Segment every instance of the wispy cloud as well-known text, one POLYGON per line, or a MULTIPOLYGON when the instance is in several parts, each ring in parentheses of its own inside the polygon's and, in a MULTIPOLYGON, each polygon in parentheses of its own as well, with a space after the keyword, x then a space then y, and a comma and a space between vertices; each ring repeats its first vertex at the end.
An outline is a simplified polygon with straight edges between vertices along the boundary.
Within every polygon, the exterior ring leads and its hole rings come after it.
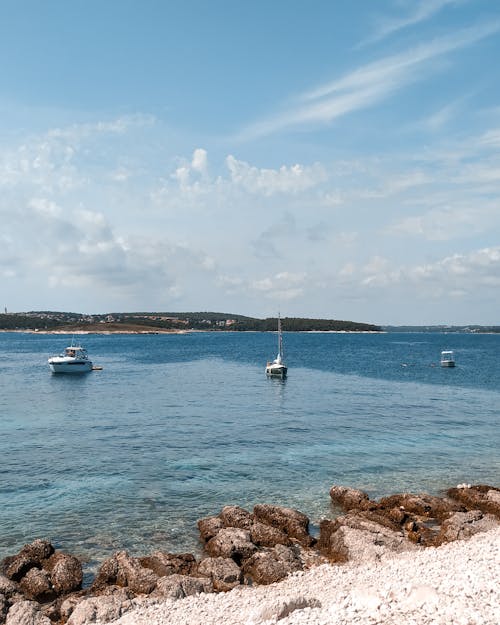
POLYGON ((287 128, 325 124, 349 113, 369 107, 379 103, 404 87, 424 78, 431 62, 436 58, 471 45, 500 31, 500 21, 496 20, 458 31, 450 35, 429 41, 404 52, 386 57, 360 67, 341 78, 325 84, 305 93, 296 100, 296 105, 279 114, 251 125, 241 133, 240 139, 252 139, 272 134, 287 128))
POLYGON ((361 46, 377 42, 401 30, 418 24, 433 17, 436 14, 449 5, 455 5, 462 4, 465 0, 421 0, 420 2, 412 3, 413 11, 402 17, 393 18, 379 19, 374 34, 362 43, 361 46))

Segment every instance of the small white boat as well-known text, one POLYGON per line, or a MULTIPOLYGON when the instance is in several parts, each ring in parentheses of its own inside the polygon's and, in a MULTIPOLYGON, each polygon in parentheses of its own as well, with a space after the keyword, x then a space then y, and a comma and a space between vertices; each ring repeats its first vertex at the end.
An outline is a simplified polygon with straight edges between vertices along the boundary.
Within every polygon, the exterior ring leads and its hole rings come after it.
POLYGON ((278 353, 276 358, 271 362, 267 362, 265 371, 268 376, 278 376, 284 378, 287 374, 287 367, 283 361, 283 343, 281 329, 281 320, 278 314, 278 353))
POLYGON ((68 347, 66 347, 64 353, 52 357, 48 359, 49 368, 54 373, 68 373, 72 374, 79 373, 85 373, 93 370, 93 363, 89 358, 86 349, 79 345, 72 344, 68 347))
POLYGON ((454 367, 455 365, 454 352, 451 350, 446 350, 441 352, 441 359, 440 363, 442 367, 454 367))

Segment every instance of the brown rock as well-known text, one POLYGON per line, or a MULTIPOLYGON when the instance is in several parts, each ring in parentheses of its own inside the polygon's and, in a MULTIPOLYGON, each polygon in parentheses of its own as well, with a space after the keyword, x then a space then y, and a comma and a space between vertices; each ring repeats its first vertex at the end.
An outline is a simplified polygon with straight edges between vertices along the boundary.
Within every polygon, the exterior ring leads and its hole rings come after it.
POLYGON ((253 511, 255 520, 266 524, 276 528, 286 533, 289 538, 296 538, 303 546, 310 546, 316 541, 308 534, 309 520, 307 516, 296 510, 289 508, 265 504, 259 504, 255 506, 253 511))
POLYGON ((256 547, 251 540, 249 531, 232 527, 220 529, 217 535, 208 541, 205 546, 207 553, 213 557, 231 558, 239 565, 243 561, 248 558, 256 551, 256 547))
POLYGON ((462 486, 450 489, 447 492, 448 496, 463 503, 469 511, 470 509, 480 510, 484 513, 492 514, 500 519, 500 489, 486 485, 478 485, 472 486, 462 485, 462 486))
POLYGON ((398 525, 402 525, 404 523, 408 516, 404 509, 398 507, 388 508, 386 515, 393 522, 398 525))
POLYGON ((6 614, 7 614, 8 609, 8 605, 7 598, 1 592, 0 595, 0 623, 4 623, 6 614))
POLYGON ((163 577, 158 580, 156 587, 150 597, 165 599, 166 598, 178 599, 206 592, 214 592, 213 584, 211 580, 205 577, 200 578, 183 575, 173 574, 166 577, 163 577))
POLYGON ((21 580, 19 585, 22 591, 28 599, 40 601, 46 600, 54 598, 55 594, 52 587, 48 573, 44 570, 36 568, 31 568, 21 580))
POLYGON ((353 509, 362 510, 366 509, 370 502, 368 495, 363 491, 357 489, 335 485, 330 488, 330 496, 333 502, 341 507, 343 510, 348 511, 353 509))
POLYGON ((196 571, 196 561, 194 556, 188 553, 180 554, 175 554, 159 551, 155 551, 150 556, 139 558, 139 561, 142 566, 151 570, 159 577, 162 577, 175 574, 184 575, 190 575, 196 571))
POLYGON ((11 580, 19 582, 26 573, 31 569, 40 565, 34 560, 26 555, 19 554, 14 556, 9 556, 3 560, 2 567, 5 574, 11 580))
POLYGON ((202 541, 207 541, 214 537, 218 532, 218 531, 224 527, 222 520, 218 517, 207 517, 202 519, 198 520, 197 524, 200 532, 200 537, 202 541))
POLYGON ((83 599, 77 595, 70 595, 61 600, 58 611, 59 613, 59 618, 65 623, 69 618, 76 607, 83 599))
POLYGON ((238 506, 225 506, 220 513, 220 517, 225 527, 232 527, 249 530, 253 522, 253 515, 248 511, 238 506))
POLYGON ((450 541, 467 539, 480 532, 487 531, 494 527, 498 526, 499 522, 496 516, 489 514, 484 514, 479 510, 473 510, 465 513, 459 512, 455 513, 443 522, 439 536, 439 542, 450 542, 450 541))
POLYGON ((277 545, 273 548, 259 551, 253 555, 250 559, 245 562, 243 569, 244 574, 250 577, 254 583, 261 584, 270 584, 282 580, 291 573, 302 569, 303 567, 299 555, 299 550, 293 546, 289 547, 282 545, 277 545))
POLYGON ((91 588, 91 592, 95 593, 102 590, 108 586, 117 584, 118 568, 119 568, 117 556, 117 552, 103 562, 98 571, 91 588))
POLYGON ((27 544, 15 556, 9 556, 2 561, 2 570, 7 577, 12 580, 18 581, 32 568, 42 568, 44 561, 54 553, 54 549, 48 540, 36 539, 33 543, 27 544))
POLYGON ((19 592, 19 587, 17 583, 11 580, 7 577, 1 574, 0 575, 0 594, 4 595, 4 597, 8 599, 19 592))
POLYGON ((464 511, 463 507, 450 499, 433 496, 425 493, 417 494, 402 493, 380 499, 377 506, 377 510, 388 510, 398 508, 402 511, 421 517, 438 519, 440 521, 448 517, 450 513, 458 511, 464 511))
POLYGON ((158 576, 149 568, 142 566, 139 559, 130 557, 126 551, 121 551, 114 554, 102 564, 91 587, 91 592, 95 594, 104 594, 105 590, 107 586, 116 586, 128 588, 133 594, 148 594, 154 589, 158 576))
POLYGON ((6 618, 5 625, 52 625, 50 621, 41 611, 37 603, 30 601, 19 601, 10 607, 6 618))
POLYGON ((241 570, 235 562, 231 558, 214 557, 204 558, 199 564, 198 569, 199 574, 210 578, 213 584, 214 591, 228 591, 237 586, 240 585, 242 576, 241 570))
POLYGON ((88 598, 83 600, 74 607, 68 620, 66 625, 87 625, 96 621, 106 623, 117 619, 131 609, 134 605, 125 595, 115 594, 88 598))
POLYGON ((322 554, 329 558, 333 562, 343 562, 350 561, 361 562, 368 559, 378 559, 387 552, 400 552, 416 549, 414 545, 407 540, 401 530, 396 531, 355 513, 350 513, 333 521, 325 520, 320 523, 320 538, 318 542, 318 546, 322 554))
POLYGON ((257 521, 252 524, 250 531, 250 536, 253 543, 258 546, 269 547, 273 547, 278 544, 287 545, 292 543, 285 532, 275 527, 257 521))
POLYGON ((116 583, 118 586, 127 587, 135 594, 149 594, 155 587, 158 576, 151 570, 142 566, 137 558, 130 557, 125 551, 116 553, 118 567, 118 571, 116 577, 116 583))
POLYGON ((52 585, 57 594, 67 594, 79 590, 81 586, 83 578, 82 566, 80 561, 76 557, 60 552, 56 552, 46 561, 45 566, 50 573, 52 585))
POLYGON ((36 562, 41 565, 43 561, 50 557, 55 551, 54 547, 52 545, 48 540, 42 539, 37 539, 29 544, 25 545, 22 549, 20 553, 30 558, 36 562))
MULTIPOLYGON (((376 523, 388 529, 396 531, 400 531, 400 523, 393 518, 393 509, 386 510, 377 508, 363 511, 357 513, 353 511, 346 516, 357 515, 359 518, 376 523)), ((404 514, 403 519, 406 519, 408 515, 404 514)))

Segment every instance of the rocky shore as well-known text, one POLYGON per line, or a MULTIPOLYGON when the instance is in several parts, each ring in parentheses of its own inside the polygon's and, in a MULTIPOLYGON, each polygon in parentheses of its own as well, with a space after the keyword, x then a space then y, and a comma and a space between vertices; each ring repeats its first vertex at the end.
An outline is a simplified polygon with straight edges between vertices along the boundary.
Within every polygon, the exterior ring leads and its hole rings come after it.
POLYGON ((121 625, 142 625, 230 623, 252 625, 263 623, 300 624, 409 623, 472 624, 491 625, 500 623, 500 489, 492 486, 462 484, 440 497, 423 494, 399 494, 373 501, 365 492, 336 485, 330 489, 334 518, 322 520, 318 537, 310 535, 308 518, 296 510, 265 504, 256 505, 252 512, 236 506, 225 506, 219 515, 197 521, 205 554, 198 560, 191 554, 174 554, 158 551, 138 558, 120 550, 102 563, 90 588, 82 589, 82 565, 76 557, 55 550, 49 541, 38 539, 0 563, 0 623, 8 625, 83 625, 115 621, 121 625))

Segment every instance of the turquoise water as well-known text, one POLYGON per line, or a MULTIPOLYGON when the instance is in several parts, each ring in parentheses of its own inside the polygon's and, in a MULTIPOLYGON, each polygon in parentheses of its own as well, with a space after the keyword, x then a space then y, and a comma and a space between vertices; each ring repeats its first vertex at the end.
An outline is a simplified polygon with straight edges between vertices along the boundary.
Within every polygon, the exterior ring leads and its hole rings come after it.
POLYGON ((38 537, 47 537, 58 547, 86 558, 88 571, 119 547, 137 556, 155 549, 197 552, 196 520, 232 503, 249 507, 264 502, 296 507, 310 516, 314 524, 331 513, 328 491, 333 482, 365 489, 374 497, 406 490, 436 492, 461 482, 500 484, 500 428, 499 424, 500 336, 443 334, 284 334, 289 379, 266 379, 264 362, 276 352, 276 334, 196 333, 185 335, 88 335, 83 341, 95 363, 104 369, 79 377, 50 375, 45 359, 66 347, 69 336, 4 333, 0 335, 1 372, 0 403, 0 558, 38 537), (458 365, 454 370, 438 367, 440 350, 454 348, 458 365))

